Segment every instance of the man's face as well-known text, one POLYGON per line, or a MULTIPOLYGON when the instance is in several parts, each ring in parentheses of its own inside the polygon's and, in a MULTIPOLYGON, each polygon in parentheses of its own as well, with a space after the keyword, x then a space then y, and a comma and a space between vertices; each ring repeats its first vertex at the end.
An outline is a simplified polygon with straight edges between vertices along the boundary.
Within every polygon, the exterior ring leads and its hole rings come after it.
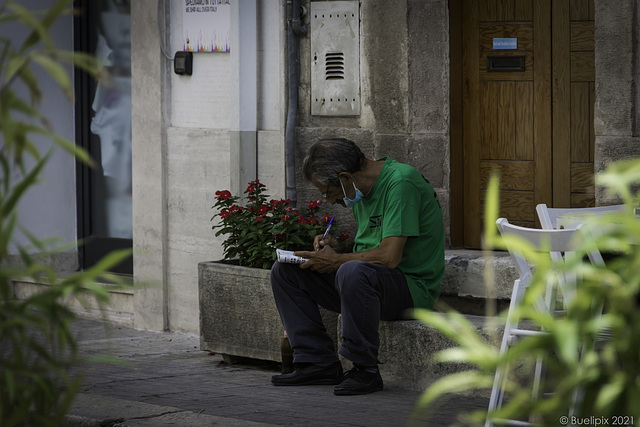
POLYGON ((344 195, 342 189, 338 186, 329 186, 322 184, 316 180, 315 176, 313 176, 311 181, 317 189, 321 192, 325 202, 333 204, 339 204, 346 208, 343 199, 344 195))

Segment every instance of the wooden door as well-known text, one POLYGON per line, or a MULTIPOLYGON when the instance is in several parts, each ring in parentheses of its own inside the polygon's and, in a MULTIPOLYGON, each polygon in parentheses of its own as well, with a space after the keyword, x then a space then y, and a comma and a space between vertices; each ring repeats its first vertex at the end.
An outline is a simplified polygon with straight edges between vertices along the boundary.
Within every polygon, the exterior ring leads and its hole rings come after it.
POLYGON ((539 203, 560 207, 593 205, 593 9, 591 0, 456 0, 451 2, 452 129, 452 242, 454 246, 480 248, 483 223, 484 195, 489 177, 494 170, 501 175, 501 215, 520 225, 534 227, 536 222, 535 206, 539 203))

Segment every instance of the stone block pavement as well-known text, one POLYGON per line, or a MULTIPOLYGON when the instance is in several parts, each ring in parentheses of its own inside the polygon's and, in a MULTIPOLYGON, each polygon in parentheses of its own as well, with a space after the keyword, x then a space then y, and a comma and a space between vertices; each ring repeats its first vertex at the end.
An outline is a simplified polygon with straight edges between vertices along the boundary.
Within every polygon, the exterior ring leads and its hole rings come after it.
POLYGON ((271 376, 278 373, 278 365, 272 362, 252 361, 230 365, 225 363, 221 355, 199 350, 199 336, 178 333, 159 333, 139 330, 120 324, 81 317, 73 326, 82 356, 110 355, 119 357, 119 364, 91 363, 77 369, 85 376, 84 383, 67 417, 67 426, 119 426, 123 427, 206 426, 438 426, 469 425, 458 420, 461 415, 487 407, 487 398, 456 395, 447 399, 428 412, 413 413, 421 392, 404 390, 396 387, 387 387, 381 392, 363 396, 333 396, 333 386, 276 387, 270 384, 271 376))

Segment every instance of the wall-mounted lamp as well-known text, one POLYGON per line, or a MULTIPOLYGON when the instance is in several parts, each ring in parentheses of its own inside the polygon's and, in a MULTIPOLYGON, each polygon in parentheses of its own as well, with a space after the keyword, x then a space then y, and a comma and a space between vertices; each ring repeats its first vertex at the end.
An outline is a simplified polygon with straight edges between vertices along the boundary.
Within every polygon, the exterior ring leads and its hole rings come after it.
POLYGON ((193 52, 184 51, 176 51, 174 58, 174 72, 179 75, 192 75, 193 52))

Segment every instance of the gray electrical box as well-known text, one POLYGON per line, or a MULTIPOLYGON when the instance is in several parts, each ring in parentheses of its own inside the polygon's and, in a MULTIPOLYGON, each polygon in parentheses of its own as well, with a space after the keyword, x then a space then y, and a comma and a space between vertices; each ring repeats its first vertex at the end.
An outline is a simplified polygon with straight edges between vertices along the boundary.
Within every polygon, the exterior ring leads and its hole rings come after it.
POLYGON ((356 116, 360 114, 359 48, 359 8, 358 1, 324 1, 316 2, 310 2, 311 41, 311 115, 340 116, 356 116))

